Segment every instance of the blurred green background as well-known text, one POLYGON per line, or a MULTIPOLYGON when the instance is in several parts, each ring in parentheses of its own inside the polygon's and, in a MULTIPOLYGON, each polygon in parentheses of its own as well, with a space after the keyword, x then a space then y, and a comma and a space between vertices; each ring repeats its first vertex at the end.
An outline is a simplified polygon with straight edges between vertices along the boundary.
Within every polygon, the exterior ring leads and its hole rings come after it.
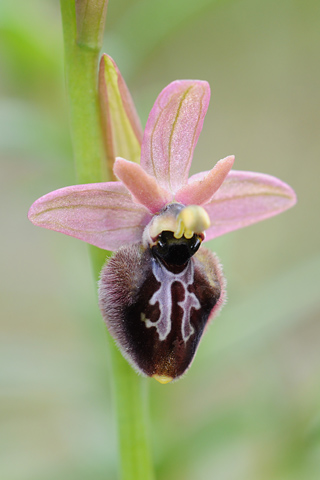
MULTIPOLYGON (((208 245, 220 256, 228 282, 228 303, 204 337, 193 366, 182 381, 166 387, 150 381, 150 416, 157 480, 315 480, 320 478, 320 302, 319 149, 320 91, 319 87, 320 5, 319 1, 273 0, 110 0, 104 50, 115 58, 131 90, 143 123, 159 91, 174 78, 196 78, 210 81, 212 99, 194 159, 192 173, 211 168, 217 160, 231 154, 236 154, 235 168, 270 173, 291 184, 298 194, 298 205, 282 215, 213 241, 208 245)), ((32 226, 26 218, 28 208, 38 196, 75 182, 64 91, 62 33, 58 0, 2 0, 0 4, 0 30, 1 280, 1 478, 5 480, 116 479, 116 437, 111 402, 106 335, 97 304, 86 245, 77 240, 32 226)))

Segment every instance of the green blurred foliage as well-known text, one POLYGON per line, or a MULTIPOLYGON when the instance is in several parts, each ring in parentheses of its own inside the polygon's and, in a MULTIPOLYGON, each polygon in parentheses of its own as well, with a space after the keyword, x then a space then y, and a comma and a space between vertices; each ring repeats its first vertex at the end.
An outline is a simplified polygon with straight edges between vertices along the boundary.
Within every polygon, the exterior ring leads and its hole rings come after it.
MULTIPOLYGON (((260 171, 275 175, 294 186, 298 195, 298 206, 282 215, 209 243, 222 260, 228 282, 228 304, 205 335, 192 368, 181 382, 163 386, 150 381, 150 421, 158 480, 257 480, 316 480, 320 470, 320 333, 319 314, 320 310, 319 141, 320 100, 319 85, 320 5, 318 1, 281 0, 196 1, 110 0, 104 50, 115 58, 129 85, 144 123, 159 90, 176 78, 198 78, 210 81, 213 97, 194 159, 193 172, 210 168, 219 158, 235 153, 237 169, 260 171)), ((1 246, 1 401, 2 407, 1 478, 8 480, 116 479, 116 440, 109 381, 108 360, 104 328, 99 314, 86 246, 75 239, 33 227, 25 218, 29 206, 41 194, 75 182, 64 91, 62 35, 58 1, 49 0, 2 0, 0 7, 0 64, 1 246)))

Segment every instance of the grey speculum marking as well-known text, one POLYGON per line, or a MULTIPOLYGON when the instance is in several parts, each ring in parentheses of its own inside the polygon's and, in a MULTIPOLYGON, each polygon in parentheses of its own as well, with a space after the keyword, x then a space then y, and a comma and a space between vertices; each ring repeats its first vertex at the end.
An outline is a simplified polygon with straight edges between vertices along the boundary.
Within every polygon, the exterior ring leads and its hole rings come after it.
POLYGON ((148 303, 153 306, 158 302, 159 306, 160 314, 159 318, 155 323, 146 318, 144 314, 141 314, 141 320, 145 322, 147 328, 155 327, 159 336, 160 341, 165 340, 171 331, 172 325, 171 317, 172 313, 172 284, 177 281, 182 285, 184 292, 184 299, 177 304, 182 308, 183 313, 181 325, 181 331, 184 342, 187 342, 190 337, 194 332, 194 329, 190 323, 191 308, 198 310, 201 306, 195 294, 188 291, 188 286, 193 284, 194 280, 194 267, 192 261, 188 262, 185 269, 179 273, 173 273, 166 269, 164 266, 153 259, 152 264, 152 272, 156 279, 160 284, 160 288, 155 292, 148 303))

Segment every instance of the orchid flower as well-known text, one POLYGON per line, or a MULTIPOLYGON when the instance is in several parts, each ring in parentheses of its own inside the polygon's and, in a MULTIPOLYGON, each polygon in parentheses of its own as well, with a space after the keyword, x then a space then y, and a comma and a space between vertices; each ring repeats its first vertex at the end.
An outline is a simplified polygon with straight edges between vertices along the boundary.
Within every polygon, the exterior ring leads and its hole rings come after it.
POLYGON ((102 269, 99 287, 99 303, 104 320, 122 353, 139 373, 153 377, 162 384, 182 376, 191 364, 203 333, 208 324, 221 308, 225 300, 225 283, 219 261, 215 255, 200 244, 226 233, 278 214, 294 205, 297 197, 291 187, 274 177, 264 174, 231 170, 235 157, 229 156, 219 161, 211 170, 188 177, 191 161, 209 103, 210 89, 207 82, 186 80, 172 82, 160 93, 149 115, 142 142, 140 164, 117 157, 112 170, 119 181, 103 183, 71 186, 54 191, 38 199, 30 208, 29 219, 36 225, 67 234, 101 248, 116 251, 102 269))

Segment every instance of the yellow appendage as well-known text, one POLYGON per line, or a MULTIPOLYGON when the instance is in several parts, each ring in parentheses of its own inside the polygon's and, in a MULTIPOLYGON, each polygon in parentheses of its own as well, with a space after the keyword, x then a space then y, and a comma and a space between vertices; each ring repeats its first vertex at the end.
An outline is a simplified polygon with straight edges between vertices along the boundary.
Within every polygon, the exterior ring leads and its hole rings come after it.
POLYGON ((168 376, 162 375, 158 375, 154 374, 152 377, 160 383, 162 384, 166 384, 172 381, 173 379, 173 378, 168 376))

